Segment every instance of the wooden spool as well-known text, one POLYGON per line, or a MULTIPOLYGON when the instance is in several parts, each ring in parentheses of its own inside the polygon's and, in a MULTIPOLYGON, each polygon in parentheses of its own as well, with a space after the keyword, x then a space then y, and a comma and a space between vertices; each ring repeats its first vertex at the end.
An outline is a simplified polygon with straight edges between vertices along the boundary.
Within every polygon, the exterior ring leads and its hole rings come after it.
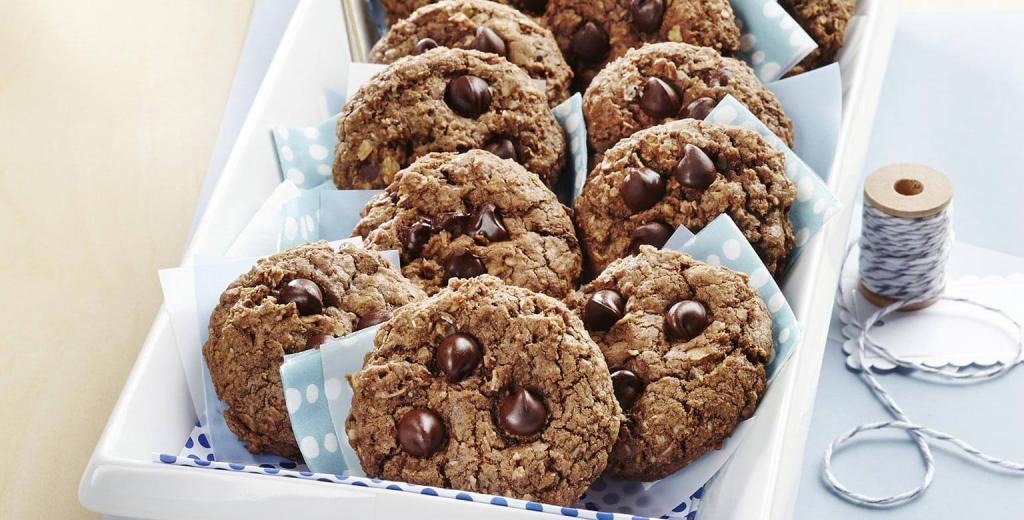
MULTIPOLYGON (((906 218, 921 218, 931 216, 945 209, 951 202, 953 195, 952 185, 944 174, 932 168, 919 164, 901 163, 887 166, 877 170, 870 174, 865 181, 864 190, 864 202, 891 216, 906 218)), ((866 299, 876 306, 885 306, 893 303, 897 300, 876 293, 867 288, 860 282, 858 287, 866 299)), ((900 309, 906 311, 918 310, 934 304, 936 300, 929 300, 900 309)))

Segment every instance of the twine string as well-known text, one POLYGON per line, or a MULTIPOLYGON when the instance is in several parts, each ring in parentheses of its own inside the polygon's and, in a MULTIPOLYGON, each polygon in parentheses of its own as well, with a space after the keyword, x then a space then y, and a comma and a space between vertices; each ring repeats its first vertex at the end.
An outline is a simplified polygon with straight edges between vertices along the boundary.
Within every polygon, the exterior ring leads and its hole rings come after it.
MULTIPOLYGON (((1024 360, 1024 326, 1003 310, 963 297, 943 296, 946 266, 952 242, 952 214, 949 208, 927 217, 907 218, 890 216, 868 204, 864 204, 859 273, 862 284, 870 291, 897 301, 876 311, 860 324, 856 339, 857 370, 859 375, 875 396, 896 420, 862 424, 836 437, 825 450, 822 467, 825 484, 841 498, 858 505, 881 508, 897 506, 911 501, 922 495, 932 483, 935 473, 935 463, 928 439, 951 444, 972 458, 994 468, 1024 476, 1024 464, 991 456, 953 435, 914 423, 876 378, 866 360, 868 350, 905 370, 921 372, 938 381, 978 382, 1002 376, 1024 360), (871 329, 884 318, 902 309, 932 300, 944 300, 972 306, 993 314, 1011 324, 1017 331, 1016 354, 1010 362, 1001 362, 991 367, 971 372, 955 372, 929 366, 897 356, 871 336, 871 329), (887 496, 877 497, 855 492, 841 483, 832 471, 831 460, 836 450, 859 434, 884 429, 894 429, 906 431, 917 448, 925 465, 925 472, 919 484, 911 490, 887 496)), ((837 299, 838 306, 852 316, 841 289, 837 299)), ((844 268, 855 247, 852 243, 844 258, 844 268)))

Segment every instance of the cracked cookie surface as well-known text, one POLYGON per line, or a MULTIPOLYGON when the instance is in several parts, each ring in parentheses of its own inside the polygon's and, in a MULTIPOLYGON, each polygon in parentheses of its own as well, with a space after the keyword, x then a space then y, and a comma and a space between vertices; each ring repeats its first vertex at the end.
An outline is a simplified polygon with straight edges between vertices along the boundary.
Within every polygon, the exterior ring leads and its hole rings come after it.
POLYGON ((600 276, 567 299, 570 307, 581 316, 590 334, 604 354, 625 418, 608 466, 611 475, 650 482, 668 476, 712 449, 717 449, 743 419, 751 417, 766 387, 765 364, 773 357, 772 322, 765 304, 748 284, 747 275, 700 262, 685 254, 644 246, 637 255, 615 261, 600 276))
POLYGON ((417 54, 425 47, 433 46, 481 50, 500 54, 527 72, 541 91, 546 93, 550 107, 554 107, 569 97, 569 89, 572 73, 565 61, 551 32, 517 10, 509 6, 484 0, 445 0, 418 9, 407 18, 392 25, 387 34, 376 43, 370 52, 369 61, 375 63, 391 63, 402 57, 417 54))
POLYGON ((537 177, 510 160, 503 160, 486 151, 474 150, 463 154, 443 153, 427 154, 397 174, 393 183, 364 206, 362 219, 355 227, 353 235, 363 236, 366 247, 378 250, 399 250, 403 261, 402 273, 430 294, 442 289, 450 278, 467 278, 486 273, 496 276, 511 284, 560 298, 575 288, 582 270, 582 258, 579 243, 567 210, 537 177))
POLYGON ((855 0, 780 0, 780 5, 793 17, 819 46, 796 66, 788 72, 786 76, 792 76, 827 65, 836 61, 837 56, 844 44, 846 27, 855 9, 855 0))
POLYGON ((625 54, 627 50, 658 42, 683 42, 713 49, 727 55, 734 54, 739 48, 740 33, 729 0, 616 0, 592 2, 573 0, 548 0, 545 14, 546 25, 551 29, 567 60, 576 73, 576 89, 582 92, 598 72, 609 62, 625 54))
POLYGON ((341 189, 377 189, 390 184, 398 170, 411 164, 416 158, 431 152, 460 152, 476 149, 493 149, 514 160, 541 178, 549 186, 554 186, 565 164, 566 144, 563 130, 549 110, 545 93, 534 87, 526 72, 496 54, 470 50, 438 47, 419 55, 402 58, 389 65, 363 85, 344 106, 337 122, 338 139, 333 170, 334 184, 341 189))
POLYGON ((600 273, 611 261, 629 254, 641 245, 662 246, 680 224, 696 234, 720 214, 728 214, 743 233, 773 275, 781 274, 794 244, 793 230, 788 214, 796 193, 793 183, 785 176, 784 156, 753 131, 689 119, 675 121, 637 132, 606 151, 601 162, 594 168, 575 203, 575 218, 585 253, 593 273, 600 273))
POLYGON ((253 268, 228 286, 210 318, 208 339, 203 352, 216 393, 228 405, 223 415, 228 425, 253 453, 275 454, 295 460, 301 459, 285 405, 279 370, 284 355, 315 348, 330 336, 341 336, 386 319, 398 307, 426 297, 422 291, 407 280, 381 254, 345 245, 336 252, 325 241, 302 246, 259 260, 253 268), (296 280, 306 280, 316 286, 308 292, 295 289, 288 284, 296 280))
POLYGON ((362 370, 348 377, 354 394, 345 430, 365 472, 372 477, 493 494, 570 506, 604 470, 619 429, 620 409, 614 396, 606 362, 578 319, 560 300, 505 284, 493 276, 456 281, 429 299, 403 307, 375 336, 375 350, 368 355, 362 370))
POLYGON ((585 94, 583 108, 590 143, 594 152, 599 154, 636 131, 675 119, 693 118, 702 120, 724 96, 731 95, 742 103, 774 133, 792 148, 793 144, 792 124, 775 95, 760 82, 748 65, 736 59, 722 56, 712 49, 681 43, 658 43, 631 50, 599 73, 585 94))

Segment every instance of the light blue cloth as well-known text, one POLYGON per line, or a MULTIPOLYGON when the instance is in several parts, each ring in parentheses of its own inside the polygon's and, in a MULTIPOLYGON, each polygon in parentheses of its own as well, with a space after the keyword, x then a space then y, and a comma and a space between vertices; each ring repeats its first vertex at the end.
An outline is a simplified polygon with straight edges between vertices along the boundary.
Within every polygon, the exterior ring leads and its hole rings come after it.
MULTIPOLYGON (((1020 165, 1020 121, 1024 120, 1024 108, 1019 99, 1024 89, 1024 61, 1019 59, 1024 11, 961 11, 905 12, 900 17, 864 169, 863 175, 893 162, 922 162, 945 172, 955 187, 954 227, 957 239, 949 264, 949 277, 1005 275, 1024 272, 1024 205, 1020 204, 1024 186, 1020 165)), ((1021 478, 989 470, 941 447, 935 450, 937 473, 932 486, 920 499, 894 510, 871 510, 855 506, 832 495, 821 482, 820 469, 824 449, 835 436, 860 423, 887 419, 887 414, 854 372, 847 370, 841 341, 830 340, 825 350, 810 429, 804 448, 799 492, 793 517, 799 520, 842 520, 958 518, 1003 519, 1020 518, 1024 505, 1021 478)), ((1017 413, 1024 390, 1024 371, 979 385, 931 384, 893 371, 878 377, 909 415, 931 427, 959 436, 990 455, 1024 461, 1024 415, 1017 413)), ((843 483, 860 492, 881 496, 909 489, 918 484, 924 464, 904 433, 879 431, 837 453, 832 466, 843 483)), ((850 240, 858 236, 857 210, 850 240)), ((837 316, 830 337, 839 337, 837 316)))

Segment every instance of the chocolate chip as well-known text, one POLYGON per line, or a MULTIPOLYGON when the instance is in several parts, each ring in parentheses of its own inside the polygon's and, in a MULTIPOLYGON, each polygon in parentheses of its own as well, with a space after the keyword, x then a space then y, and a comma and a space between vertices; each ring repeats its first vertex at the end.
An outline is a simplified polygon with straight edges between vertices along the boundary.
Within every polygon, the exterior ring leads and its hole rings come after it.
POLYGON ((713 183, 717 176, 714 164, 708 156, 697 146, 690 144, 685 144, 683 150, 683 156, 673 169, 674 177, 685 187, 696 189, 705 189, 713 183))
POLYGON ((295 303, 300 316, 305 316, 319 314, 323 309, 323 298, 320 288, 313 282, 307 279, 298 278, 289 281, 285 287, 280 290, 278 298, 279 303, 286 305, 290 303, 295 303))
POLYGON ((640 102, 641 109, 650 116, 656 118, 663 118, 677 115, 681 104, 681 100, 679 96, 672 86, 659 78, 651 77, 647 81, 642 92, 640 102))
POLYGON ((472 219, 472 223, 469 229, 469 234, 479 240, 489 243, 508 240, 509 235, 501 217, 500 211, 494 204, 488 203, 477 209, 474 213, 472 219))
POLYGON ((373 309, 360 316, 356 326, 356 330, 360 330, 388 321, 391 317, 390 313, 382 310, 373 309))
POLYGON ((572 54, 584 63, 591 64, 599 63, 606 58, 610 50, 609 38, 607 32, 599 25, 592 21, 588 21, 575 30, 571 38, 570 47, 572 54))
POLYGON ((660 248, 666 243, 673 233, 674 229, 664 223, 655 221, 638 226, 630 235, 631 241, 628 250, 631 254, 638 252, 640 245, 650 245, 656 248, 660 248))
POLYGON ((664 314, 666 334, 672 338, 688 341, 699 335, 708 325, 708 315, 706 309, 701 303, 691 300, 685 300, 674 303, 664 314))
POLYGON ((442 213, 434 218, 432 224, 432 231, 437 232, 445 230, 454 235, 460 235, 466 233, 470 219, 470 215, 460 211, 442 213))
POLYGON ((502 159, 509 159, 518 162, 517 152, 511 140, 501 137, 493 139, 484 145, 483 149, 493 154, 502 159))
POLYGON ((424 247, 429 240, 434 225, 427 219, 421 218, 412 224, 403 234, 401 238, 402 248, 402 253, 406 261, 410 261, 416 258, 421 254, 424 247))
POLYGON ((517 8, 530 14, 537 15, 543 14, 546 8, 547 0, 515 0, 513 3, 517 8))
POLYGON ((594 332, 608 331, 624 314, 626 301, 621 294, 613 290, 606 289, 597 291, 587 300, 582 313, 582 320, 587 330, 594 332))
POLYGON ((444 337, 436 349, 435 356, 438 368, 446 375, 446 380, 450 383, 457 383, 469 375, 480 363, 482 356, 482 351, 476 339, 468 334, 456 333, 444 337))
POLYGON ((379 178, 380 174, 380 166, 375 164, 364 163, 357 166, 357 175, 364 180, 368 182, 372 182, 379 178))
POLYGON ((404 451, 417 458, 425 458, 436 452, 442 444, 446 435, 443 421, 435 412, 423 407, 417 407, 406 412, 400 420, 398 427, 398 439, 404 451))
POLYGON ((319 347, 322 344, 327 340, 328 336, 324 334, 315 334, 308 337, 306 341, 306 347, 307 349, 319 347))
POLYGON ((664 14, 665 8, 663 0, 632 0, 630 4, 630 10, 632 25, 638 32, 645 33, 655 33, 660 27, 664 14))
POLYGON ((541 397, 522 387, 518 387, 500 400, 497 410, 497 420, 502 429, 511 434, 521 436, 528 436, 541 430, 545 425, 548 413, 542 401, 541 397))
POLYGON ((487 271, 483 258, 468 251, 463 250, 452 255, 444 263, 445 270, 444 277, 446 281, 452 278, 472 278, 486 273, 487 271))
POLYGON ((475 37, 469 48, 480 51, 499 55, 504 57, 507 53, 506 44, 493 30, 487 27, 481 27, 477 29, 475 37))
POLYGON ((713 110, 716 104, 715 100, 709 97, 700 97, 690 102, 685 108, 683 112, 685 118, 690 118, 700 120, 704 120, 707 116, 713 110))
POLYGON ((454 111, 466 117, 475 117, 487 111, 492 99, 488 83, 479 77, 470 75, 461 75, 450 81, 445 90, 445 101, 454 111))
POLYGON ((613 385, 614 394, 624 410, 632 408, 644 389, 644 382, 635 374, 629 370, 621 369, 615 371, 611 374, 611 378, 613 385))
POLYGON ((413 52, 414 55, 418 55, 438 47, 438 43, 434 39, 430 38, 423 38, 418 41, 415 45, 413 52))
POLYGON ((665 196, 666 184, 663 178, 656 172, 647 168, 637 168, 630 171, 625 177, 619 187, 620 194, 627 207, 635 213, 645 210, 653 206, 665 196))

